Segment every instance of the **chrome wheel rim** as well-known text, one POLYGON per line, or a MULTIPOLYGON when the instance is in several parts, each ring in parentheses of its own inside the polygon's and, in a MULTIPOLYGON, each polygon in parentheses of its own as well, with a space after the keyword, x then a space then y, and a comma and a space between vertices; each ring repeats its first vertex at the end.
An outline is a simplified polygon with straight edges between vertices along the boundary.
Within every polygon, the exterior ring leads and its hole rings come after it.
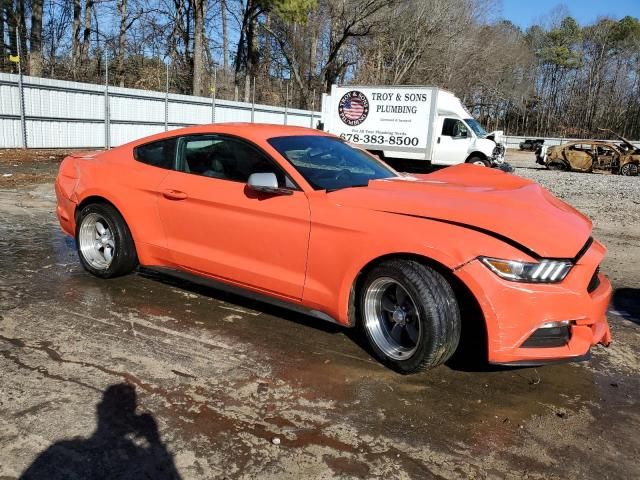
POLYGON ((472 164, 480 166, 486 166, 485 162, 484 162, 481 160, 477 160, 473 162, 472 163, 472 164))
POLYGON ((365 293, 364 302, 364 319, 365 327, 374 343, 386 356, 395 360, 405 360, 411 357, 417 349, 420 339, 421 327, 419 313, 412 297, 400 283, 389 277, 380 277, 370 284, 365 293))
POLYGON ((81 254, 86 262, 92 267, 99 270, 103 270, 108 269, 116 252, 116 247, 112 228, 104 217, 96 213, 89 213, 82 221, 79 232, 78 237, 81 254))

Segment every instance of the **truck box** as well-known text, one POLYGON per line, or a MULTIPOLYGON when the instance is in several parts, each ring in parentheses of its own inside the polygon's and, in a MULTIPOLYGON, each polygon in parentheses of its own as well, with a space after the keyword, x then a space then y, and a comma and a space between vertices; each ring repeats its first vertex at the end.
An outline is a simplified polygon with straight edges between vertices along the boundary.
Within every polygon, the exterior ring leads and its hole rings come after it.
POLYGON ((502 163, 504 159, 504 148, 501 144, 501 132, 487 133, 467 110, 459 99, 452 93, 436 87, 424 86, 340 86, 334 85, 330 94, 323 95, 322 110, 324 129, 384 158, 391 158, 426 161, 438 165, 449 165, 468 162, 489 166, 502 163))

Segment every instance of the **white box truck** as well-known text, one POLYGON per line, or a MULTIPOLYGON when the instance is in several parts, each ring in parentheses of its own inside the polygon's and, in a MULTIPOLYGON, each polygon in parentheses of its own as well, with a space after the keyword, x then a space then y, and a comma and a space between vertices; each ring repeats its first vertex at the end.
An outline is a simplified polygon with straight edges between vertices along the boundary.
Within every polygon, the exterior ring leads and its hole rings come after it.
POLYGON ((450 165, 468 162, 488 166, 502 166, 505 149, 502 143, 502 131, 487 133, 453 93, 436 87, 420 86, 338 86, 334 85, 330 94, 324 94, 322 104, 322 118, 324 129, 383 158, 427 161, 435 165, 450 165))

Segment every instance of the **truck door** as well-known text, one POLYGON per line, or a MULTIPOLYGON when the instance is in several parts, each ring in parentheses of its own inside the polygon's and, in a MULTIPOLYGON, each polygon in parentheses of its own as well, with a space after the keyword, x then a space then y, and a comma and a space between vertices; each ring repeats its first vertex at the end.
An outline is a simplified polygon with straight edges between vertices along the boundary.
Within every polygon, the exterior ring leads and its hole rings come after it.
POLYGON ((464 163, 468 155, 470 145, 473 140, 472 135, 465 123, 459 119, 451 117, 438 117, 436 128, 436 134, 432 164, 450 165, 464 163))

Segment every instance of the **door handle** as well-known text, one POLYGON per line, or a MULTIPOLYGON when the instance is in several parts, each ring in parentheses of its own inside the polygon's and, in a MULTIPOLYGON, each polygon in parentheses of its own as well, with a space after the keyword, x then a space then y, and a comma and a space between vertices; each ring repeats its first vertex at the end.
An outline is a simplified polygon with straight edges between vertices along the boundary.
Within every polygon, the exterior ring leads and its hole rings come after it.
POLYGON ((188 198, 187 194, 181 191, 175 190, 166 190, 162 192, 162 193, 164 197, 170 200, 184 200, 188 198))
POLYGON ((439 145, 440 141, 440 137, 437 138, 437 142, 439 145))

